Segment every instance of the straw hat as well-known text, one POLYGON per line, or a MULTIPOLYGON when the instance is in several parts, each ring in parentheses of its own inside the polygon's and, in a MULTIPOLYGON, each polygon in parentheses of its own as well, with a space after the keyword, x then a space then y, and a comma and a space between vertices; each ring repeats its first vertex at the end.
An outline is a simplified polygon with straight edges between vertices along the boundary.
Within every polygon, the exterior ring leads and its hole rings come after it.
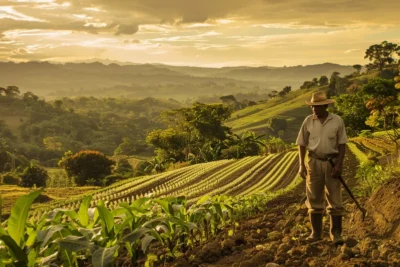
POLYGON ((331 104, 335 102, 336 101, 332 99, 328 99, 325 92, 321 91, 319 91, 312 94, 312 96, 311 101, 306 101, 306 104, 310 106, 323 105, 331 104))

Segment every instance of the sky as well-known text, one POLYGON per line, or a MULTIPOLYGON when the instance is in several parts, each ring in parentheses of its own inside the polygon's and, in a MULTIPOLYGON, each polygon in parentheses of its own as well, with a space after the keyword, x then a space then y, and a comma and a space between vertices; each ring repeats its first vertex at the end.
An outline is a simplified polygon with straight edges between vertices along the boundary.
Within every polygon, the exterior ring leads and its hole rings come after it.
POLYGON ((386 41, 400 44, 400 0, 203 0, 199 1, 191 0, 0 0, 0 61, 12 61, 16 62, 35 61, 70 62, 98 59, 137 63, 161 63, 165 64, 210 67, 237 66, 289 66, 318 64, 328 62, 348 65, 369 63, 364 57, 365 51, 369 46, 386 41))

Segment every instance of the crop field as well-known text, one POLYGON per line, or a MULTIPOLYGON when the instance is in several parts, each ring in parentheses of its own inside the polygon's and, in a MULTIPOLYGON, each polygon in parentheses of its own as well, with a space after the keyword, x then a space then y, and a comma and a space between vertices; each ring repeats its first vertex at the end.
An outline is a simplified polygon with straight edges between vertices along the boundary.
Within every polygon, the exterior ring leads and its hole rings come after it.
POLYGON ((395 146, 386 135, 383 131, 378 133, 374 133, 372 137, 357 137, 349 139, 348 147, 351 151, 357 158, 361 162, 366 162, 375 157, 378 159, 382 159, 392 155, 394 151, 395 146))
MULTIPOLYGON (((193 165, 179 169, 158 174, 133 178, 122 181, 90 193, 92 197, 90 205, 95 207, 100 201, 104 201, 106 207, 111 209, 119 207, 119 203, 125 202, 129 203, 143 197, 185 196, 189 204, 193 204, 204 196, 227 195, 233 196, 272 192, 286 187, 296 178, 297 154, 296 150, 286 153, 273 154, 266 156, 254 156, 236 160, 223 160, 193 165)), ((85 196, 80 196, 65 200, 56 200, 48 203, 44 203, 41 208, 35 209, 34 215, 39 216, 46 211, 56 208, 78 209, 85 196)))
MULTIPOLYGON (((77 266, 82 263, 89 264, 96 267, 122 264, 121 260, 128 259, 131 263, 141 261, 140 266, 151 266, 153 252, 161 250, 161 261, 178 257, 183 248, 193 248, 211 241, 229 224, 233 235, 240 219, 268 209, 267 202, 283 193, 292 190, 303 180, 297 175, 298 165, 297 150, 281 153, 248 157, 237 160, 223 160, 193 165, 162 173, 128 179, 100 189, 94 188, 90 191, 78 196, 71 196, 67 199, 47 188, 48 195, 53 195, 52 201, 31 206, 35 199, 40 201, 40 191, 31 190, 22 192, 13 207, 0 236, 11 253, 4 254, 3 263, 17 262, 28 265, 34 262, 44 265, 49 264, 59 264, 71 266, 77 266), (139 256, 148 253, 147 257, 139 256)), ((368 160, 367 152, 382 149, 384 145, 370 140, 353 139, 348 145, 350 153, 355 155, 359 162, 368 160)), ((14 189, 10 186, 2 195, 7 196, 7 191, 11 193, 14 189)))
POLYGON ((278 97, 269 101, 264 104, 248 107, 232 114, 232 119, 225 123, 230 127, 232 127, 235 133, 242 133, 249 130, 261 134, 267 125, 268 119, 275 117, 285 118, 288 122, 287 134, 283 137, 287 141, 293 142, 304 119, 308 115, 312 113, 309 107, 305 105, 305 101, 310 99, 313 91, 304 90, 306 91, 298 90, 291 95, 291 99, 289 99, 278 97))
MULTIPOLYGON (((119 251, 124 250, 131 262, 136 262, 139 252, 148 250, 153 239, 165 246, 166 255, 175 259, 179 247, 183 245, 189 247, 201 244, 213 238, 227 225, 236 225, 236 220, 266 208, 265 202, 296 186, 301 180, 297 175, 297 150, 284 153, 247 157, 237 160, 223 160, 193 165, 159 174, 129 179, 89 193, 69 199, 54 196, 52 202, 36 204, 29 213, 32 203, 41 197, 38 190, 21 190, 18 200, 12 199, 15 203, 4 226, 6 230, 1 230, 0 237, 12 253, 5 253, 2 263, 18 262, 24 264, 35 262, 43 265, 60 263, 70 266, 77 266, 82 259, 89 260, 93 266, 107 266, 116 261, 119 251), (31 248, 28 256, 23 250, 27 247, 31 248)), ((4 201, 9 202, 6 191, 11 192, 13 188, 3 189, 4 201)))

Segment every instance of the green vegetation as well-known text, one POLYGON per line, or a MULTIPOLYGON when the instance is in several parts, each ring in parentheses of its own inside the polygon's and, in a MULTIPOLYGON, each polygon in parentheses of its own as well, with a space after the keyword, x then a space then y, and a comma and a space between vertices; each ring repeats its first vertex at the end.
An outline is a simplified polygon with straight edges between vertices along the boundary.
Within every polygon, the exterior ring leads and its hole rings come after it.
POLYGON ((280 129, 284 131, 281 135, 282 139, 288 142, 293 142, 297 136, 298 131, 305 117, 312 113, 309 107, 305 105, 305 101, 310 100, 312 92, 318 89, 316 87, 312 89, 308 89, 293 91, 282 97, 278 96, 267 101, 266 103, 255 105, 233 113, 231 117, 226 124, 227 126, 232 127, 232 131, 238 135, 247 131, 252 131, 260 135, 264 134, 271 137, 278 137, 280 129), (271 128, 271 120, 275 119, 285 119, 288 127, 286 128, 275 129, 271 128))
POLYGON ((86 185, 101 185, 103 180, 106 176, 111 174, 112 167, 116 163, 110 159, 105 155, 96 151, 84 150, 74 154, 70 152, 66 152, 63 158, 60 160, 59 165, 60 167, 64 168, 68 176, 74 178, 74 182, 79 186, 86 185))
POLYGON ((20 185, 24 187, 34 187, 32 186, 40 187, 44 187, 46 186, 46 182, 48 178, 48 174, 47 171, 40 167, 38 166, 32 165, 30 166, 25 168, 21 176, 21 181, 20 185))
POLYGON ((354 73, 342 77, 338 71, 304 82, 300 90, 292 91, 291 86, 286 86, 280 91, 275 90, 263 101, 238 101, 233 93, 217 97, 224 103, 207 104, 196 102, 188 108, 173 100, 110 98, 98 99, 93 97, 65 98, 47 103, 29 91, 21 96, 17 86, 0 88, 0 111, 6 111, 7 121, 0 121, 0 171, 2 184, 0 202, 5 207, 0 214, 9 219, 0 226, 0 265, 87 265, 100 266, 117 264, 117 257, 122 255, 134 264, 147 254, 149 266, 156 261, 165 261, 212 239, 228 224, 233 226, 233 232, 239 218, 265 209, 265 202, 299 184, 297 152, 282 140, 293 142, 304 119, 312 111, 304 103, 317 90, 325 90, 337 102, 331 109, 344 119, 350 139, 348 147, 359 163, 356 176, 359 185, 356 190, 359 195, 367 196, 398 170, 397 162, 400 101, 397 89, 400 79, 392 54, 399 51, 397 46, 384 42, 367 50, 366 55, 372 62, 368 67, 368 73, 362 73, 362 65, 353 65, 354 73), (47 188, 39 198, 39 192, 15 186, 37 187, 83 185, 87 184, 106 186, 102 188, 73 188, 77 196, 68 195, 67 190, 55 192, 54 188, 47 188), (36 164, 54 167, 58 162, 64 169, 43 169, 36 164), (161 252, 157 258, 149 254, 156 249, 150 245, 154 243, 161 252), (10 117, 14 118, 13 130, 7 125, 10 117), (132 155, 142 157, 140 161, 132 155))

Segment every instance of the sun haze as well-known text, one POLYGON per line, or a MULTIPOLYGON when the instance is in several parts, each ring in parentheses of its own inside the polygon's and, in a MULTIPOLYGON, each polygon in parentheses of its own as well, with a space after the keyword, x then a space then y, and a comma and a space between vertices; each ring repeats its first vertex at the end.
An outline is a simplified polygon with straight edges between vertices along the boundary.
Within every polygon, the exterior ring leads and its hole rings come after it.
POLYGON ((396 43, 400 42, 400 20, 398 16, 400 1, 394 0, 333 0, 322 1, 302 0, 205 0, 201 1, 185 0, 122 0, 116 1, 100 0, 0 0, 0 61, 13 61, 17 62, 34 60, 59 62, 86 61, 96 59, 140 63, 160 63, 176 65, 209 66, 213 67, 246 65, 251 66, 285 66, 315 64, 329 62, 344 64, 367 63, 362 60, 366 49, 371 45, 386 40, 396 43))

